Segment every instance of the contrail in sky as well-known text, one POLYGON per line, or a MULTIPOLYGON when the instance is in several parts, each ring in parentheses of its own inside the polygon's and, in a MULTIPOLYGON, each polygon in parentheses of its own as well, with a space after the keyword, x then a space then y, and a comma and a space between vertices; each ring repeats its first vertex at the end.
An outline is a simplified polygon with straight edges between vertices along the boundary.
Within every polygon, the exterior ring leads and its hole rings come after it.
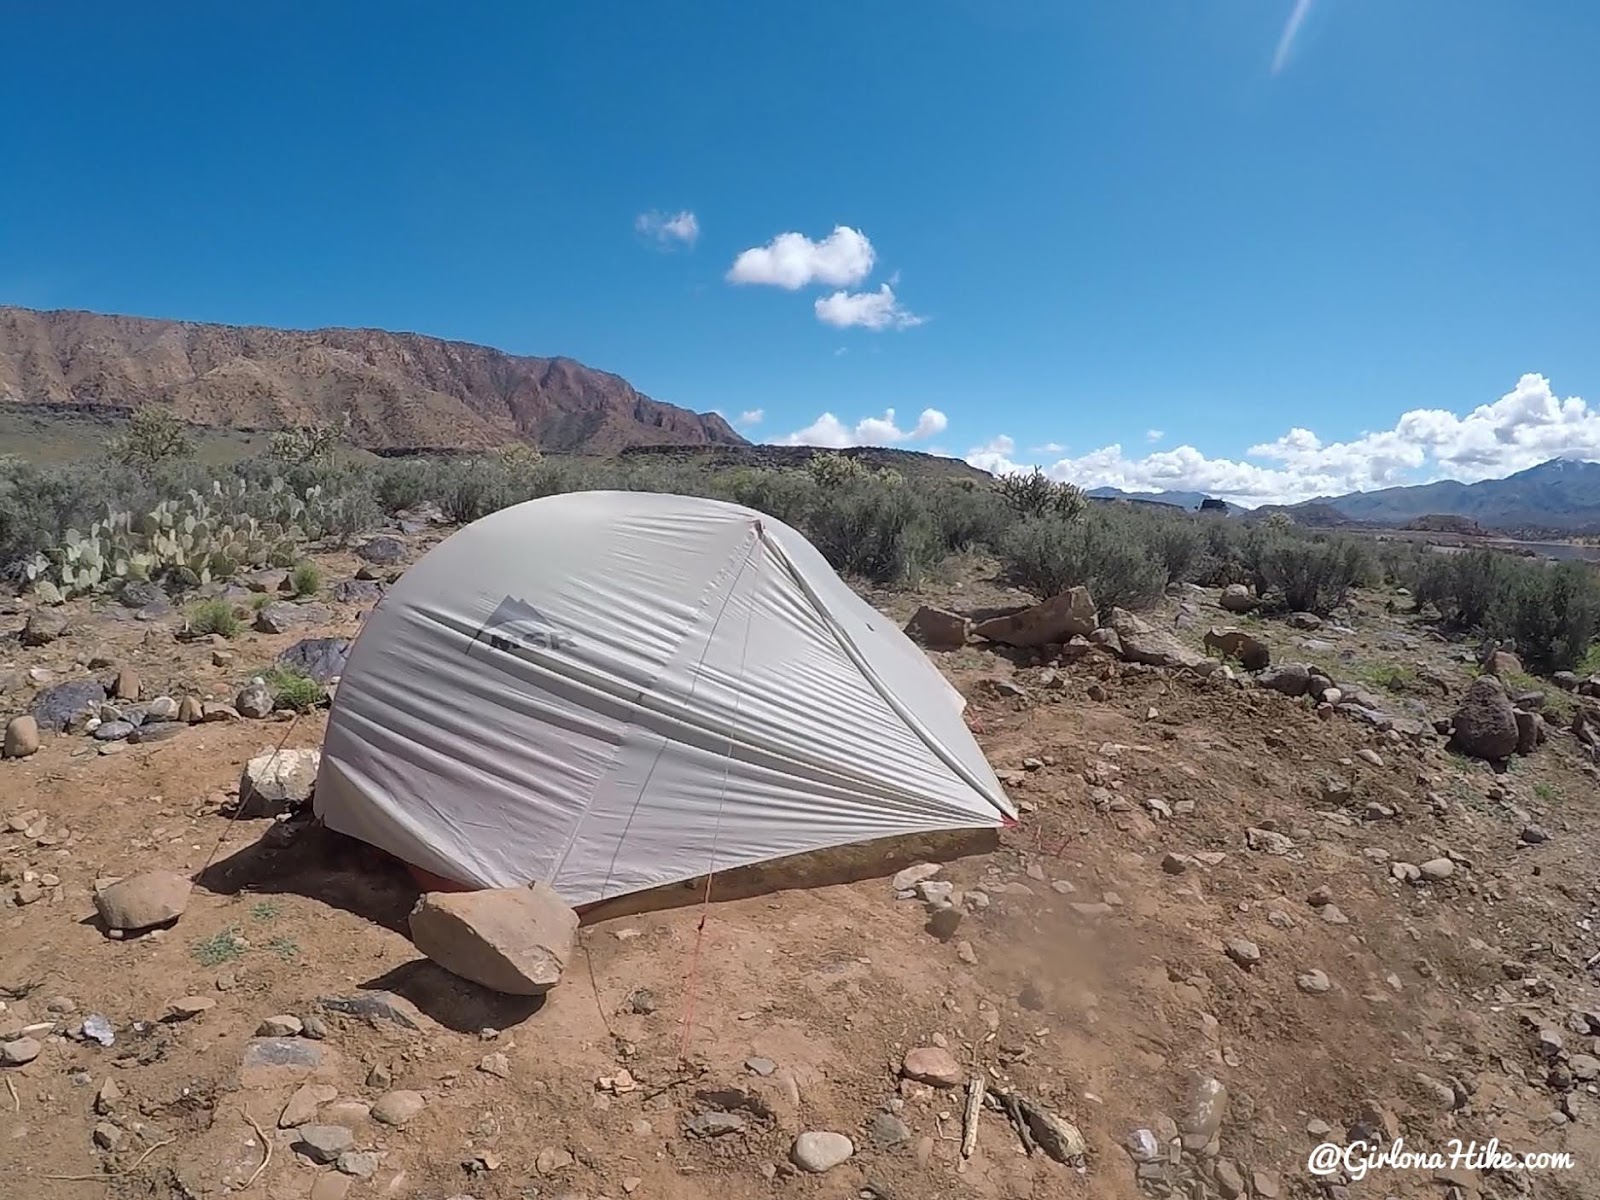
POLYGON ((1312 0, 1295 0, 1295 4, 1282 33, 1274 55, 1271 67, 1271 74, 1276 76, 1284 67, 1294 40, 1311 7, 1312 0))

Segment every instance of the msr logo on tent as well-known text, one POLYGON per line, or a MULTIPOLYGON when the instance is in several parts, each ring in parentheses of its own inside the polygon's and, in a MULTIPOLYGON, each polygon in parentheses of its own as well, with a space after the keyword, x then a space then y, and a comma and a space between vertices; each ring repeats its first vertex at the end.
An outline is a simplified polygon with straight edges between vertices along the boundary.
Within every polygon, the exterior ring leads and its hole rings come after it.
POLYGON ((509 596, 502 600, 474 638, 474 644, 484 639, 495 649, 505 652, 521 650, 570 650, 574 644, 571 633, 556 627, 541 613, 525 601, 509 596))

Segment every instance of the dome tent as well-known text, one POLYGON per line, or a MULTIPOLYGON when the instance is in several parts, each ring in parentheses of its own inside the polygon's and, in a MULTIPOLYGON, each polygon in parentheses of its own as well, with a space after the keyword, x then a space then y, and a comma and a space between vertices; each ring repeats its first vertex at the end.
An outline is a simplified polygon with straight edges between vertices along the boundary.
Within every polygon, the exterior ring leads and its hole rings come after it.
POLYGON ((905 835, 997 827, 1015 821, 1015 810, 962 719, 963 699, 905 634, 846 587, 816 548, 794 529, 757 511, 714 500, 641 492, 577 492, 523 502, 463 527, 424 555, 374 607, 352 649, 329 719, 313 807, 328 827, 387 851, 422 872, 473 887, 509 887, 544 881, 574 907, 792 855, 905 835))

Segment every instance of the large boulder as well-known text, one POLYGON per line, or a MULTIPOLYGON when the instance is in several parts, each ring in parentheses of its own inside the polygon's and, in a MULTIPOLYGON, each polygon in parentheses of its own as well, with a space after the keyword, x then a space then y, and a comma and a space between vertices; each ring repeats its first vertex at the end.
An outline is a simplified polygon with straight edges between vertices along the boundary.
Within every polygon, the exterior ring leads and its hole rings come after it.
POLYGON ((1171 633, 1156 629, 1134 614, 1120 608, 1113 608, 1108 623, 1117 635, 1123 658, 1132 662, 1171 668, 1187 668, 1207 675, 1220 665, 1217 661, 1186 647, 1171 633))
POLYGON ((188 877, 164 870, 153 870, 125 878, 96 890, 94 900, 97 911, 107 927, 114 930, 135 931, 163 924, 177 919, 185 910, 192 888, 192 882, 188 877))
POLYGON ((1519 733, 1514 708, 1499 680, 1488 674, 1474 680, 1454 718, 1451 747, 1470 756, 1490 760, 1503 760, 1515 752, 1519 743, 1519 733))
POLYGON ((578 923, 577 914, 547 885, 536 883, 526 888, 506 888, 457 893, 427 893, 420 898, 409 917, 410 930, 416 947, 444 969, 490 989, 511 995, 539 995, 558 984, 566 964, 578 923))
POLYGON ((1217 650, 1223 657, 1237 659, 1247 671, 1261 671, 1270 665, 1270 651, 1266 644, 1248 633, 1235 629, 1224 630, 1213 627, 1204 636, 1203 643, 1207 650, 1217 650))
POLYGON ((1095 603, 1086 587, 1075 586, 1041 603, 1014 613, 985 620, 974 627, 974 634, 988 640, 1015 647, 1032 647, 1064 643, 1074 636, 1086 636, 1097 628, 1095 603))
POLYGON ((332 593, 334 599, 340 603, 353 604, 374 604, 382 599, 385 589, 381 582, 371 580, 353 579, 336 584, 332 593))
POLYGON ((1257 601, 1248 588, 1242 584, 1230 584, 1223 589, 1219 599, 1220 606, 1228 612, 1237 613, 1247 612, 1256 606, 1257 601))
POLYGON ((314 790, 320 765, 320 751, 316 749, 281 749, 251 758, 243 770, 239 786, 240 815, 259 817, 276 816, 308 803, 314 790))
POLYGON ((347 639, 334 637, 305 638, 278 654, 278 662, 321 683, 327 683, 343 675, 352 642, 347 639))
POLYGON ((54 732, 61 732, 96 713, 107 700, 106 690, 100 682, 94 679, 79 679, 56 685, 39 692, 35 698, 30 710, 40 728, 54 732))
POLYGON ((919 608, 905 627, 906 634, 930 649, 957 649, 965 645, 971 626, 970 620, 964 615, 925 605, 919 608))

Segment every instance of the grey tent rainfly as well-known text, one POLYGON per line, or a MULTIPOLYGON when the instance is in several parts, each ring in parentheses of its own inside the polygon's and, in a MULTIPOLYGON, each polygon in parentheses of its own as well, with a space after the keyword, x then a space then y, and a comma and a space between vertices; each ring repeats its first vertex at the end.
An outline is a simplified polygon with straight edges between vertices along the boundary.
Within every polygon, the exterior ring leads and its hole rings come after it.
POLYGON ((352 650, 330 717, 314 805, 329 827, 379 847, 420 871, 469 887, 514 887, 544 881, 575 906, 796 854, 898 836, 1006 825, 1017 813, 964 722, 962 697, 899 628, 855 595, 800 532, 738 504, 674 495, 598 491, 549 496, 504 509, 459 530, 422 557, 372 611, 352 650))

